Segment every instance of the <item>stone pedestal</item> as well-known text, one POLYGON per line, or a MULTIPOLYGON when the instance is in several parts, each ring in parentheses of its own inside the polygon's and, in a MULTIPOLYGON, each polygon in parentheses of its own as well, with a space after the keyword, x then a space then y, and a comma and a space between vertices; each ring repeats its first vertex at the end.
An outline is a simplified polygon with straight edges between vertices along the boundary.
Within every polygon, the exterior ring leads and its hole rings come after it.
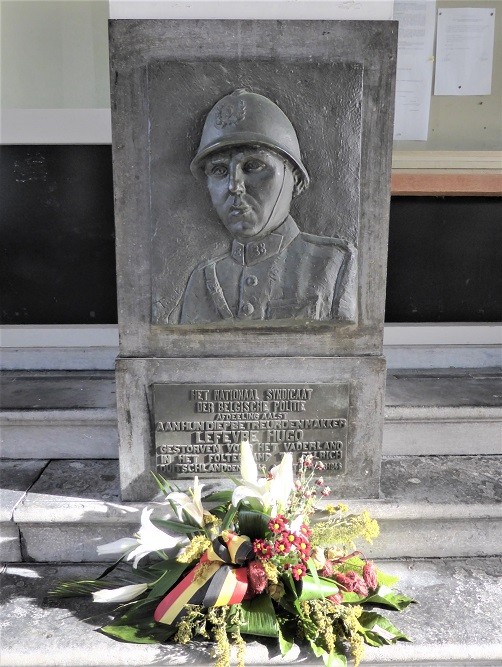
POLYGON ((394 22, 268 21, 128 21, 111 21, 111 67, 120 352, 117 373, 122 499, 147 501, 156 491, 149 471, 155 469, 184 487, 198 473, 210 486, 221 485, 238 464, 235 445, 249 435, 261 464, 272 465, 282 451, 313 455, 326 463, 326 477, 338 497, 378 497, 385 363, 382 354, 394 81, 397 29, 394 22), (243 187, 230 185, 233 209, 218 202, 220 184, 212 182, 231 169, 245 175, 243 187), (253 214, 264 209, 268 218, 248 237, 235 231, 237 219, 255 225, 253 214), (290 214, 274 223, 274 216, 283 204, 289 183, 292 189, 290 214), (276 179, 253 189, 255 181, 272 169, 276 179), (225 163, 214 166, 214 155, 225 163))

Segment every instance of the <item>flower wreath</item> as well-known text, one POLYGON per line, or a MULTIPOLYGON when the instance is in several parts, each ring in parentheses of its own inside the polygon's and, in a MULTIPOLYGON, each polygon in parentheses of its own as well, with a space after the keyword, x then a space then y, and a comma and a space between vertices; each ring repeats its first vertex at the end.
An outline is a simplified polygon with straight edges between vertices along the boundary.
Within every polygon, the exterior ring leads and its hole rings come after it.
POLYGON ((229 667, 231 640, 237 645, 237 664, 241 667, 245 665, 245 637, 277 637, 282 655, 286 655, 297 641, 306 642, 327 667, 346 667, 348 653, 358 666, 364 654, 364 645, 379 646, 410 640, 376 610, 383 607, 401 611, 414 600, 392 589, 398 579, 383 573, 354 546, 358 537, 370 542, 379 535, 378 523, 366 512, 356 516, 343 504, 325 506, 324 516, 314 521, 316 499, 331 495, 321 475, 325 465, 310 454, 299 458, 298 479, 294 480, 292 455, 286 452, 280 464, 261 477, 249 442, 241 443, 241 478, 233 491, 221 491, 204 498, 211 510, 202 505, 202 487, 197 477, 189 494, 181 492, 157 473, 153 476, 166 499, 160 504, 163 517, 151 519, 154 507, 143 509, 140 529, 134 538, 126 538, 97 548, 100 554, 122 554, 97 580, 64 582, 50 594, 63 597, 92 594, 95 603, 120 603, 111 622, 100 630, 113 638, 138 643, 176 642, 185 644, 197 637, 215 640, 216 667, 229 667))

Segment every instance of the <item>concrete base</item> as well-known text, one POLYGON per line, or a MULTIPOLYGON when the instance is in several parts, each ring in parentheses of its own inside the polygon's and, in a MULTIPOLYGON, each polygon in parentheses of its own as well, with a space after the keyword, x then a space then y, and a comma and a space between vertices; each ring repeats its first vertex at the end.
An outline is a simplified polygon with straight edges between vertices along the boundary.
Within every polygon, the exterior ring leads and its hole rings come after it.
MULTIPOLYGON (((374 545, 365 545, 364 550, 368 557, 391 558, 414 557, 464 557, 502 555, 502 540, 500 502, 500 486, 502 457, 402 457, 384 459, 382 467, 382 498, 377 500, 350 500, 349 505, 355 511, 368 510, 379 522, 382 533, 374 545)), ((117 461, 94 461, 52 461, 36 483, 15 507, 9 506, 4 510, 5 524, 17 526, 21 534, 24 560, 43 562, 65 561, 70 562, 95 561, 97 545, 132 536, 138 529, 143 503, 120 503, 117 461)))
MULTIPOLYGON (((340 496, 351 498, 374 498, 379 497, 380 470, 385 378, 385 360, 381 356, 352 357, 253 357, 201 358, 117 358, 117 400, 120 443, 119 448, 121 495, 124 501, 148 501, 158 490, 150 472, 157 466, 153 440, 153 384, 190 384, 204 383, 223 386, 264 384, 272 386, 277 383, 298 386, 305 384, 347 384, 349 393, 347 425, 347 441, 343 471, 327 473, 323 476, 332 488, 337 488, 340 496)), ((204 478, 207 484, 224 485, 228 483, 222 474, 204 478)), ((187 480, 179 480, 181 486, 187 480)))
MULTIPOLYGON (((363 665, 370 667, 381 665, 400 667, 409 664, 415 667, 496 667, 502 662, 502 621, 496 605, 502 594, 502 560, 498 558, 472 559, 433 560, 384 563, 385 570, 400 577, 400 589, 415 598, 419 604, 409 606, 403 613, 385 612, 386 616, 414 641, 375 649, 368 647, 363 665)), ((1 575, 2 654, 0 664, 5 667, 76 667, 136 665, 179 665, 194 664, 208 667, 214 664, 208 644, 194 643, 185 647, 173 644, 161 645, 137 645, 120 643, 94 631, 106 621, 106 607, 82 598, 47 600, 47 591, 62 580, 97 577, 103 568, 89 564, 85 566, 27 565, 7 566, 1 575)), ((294 647, 289 656, 282 660, 275 642, 252 642, 247 649, 246 664, 253 667, 264 667, 271 664, 317 667, 322 664, 303 648, 294 647)))

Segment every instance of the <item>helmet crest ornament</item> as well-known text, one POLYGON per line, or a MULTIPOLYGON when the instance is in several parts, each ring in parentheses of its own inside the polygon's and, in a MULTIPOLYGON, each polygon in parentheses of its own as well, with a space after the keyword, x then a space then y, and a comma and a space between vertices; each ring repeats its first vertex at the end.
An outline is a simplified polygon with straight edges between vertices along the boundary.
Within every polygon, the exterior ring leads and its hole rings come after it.
POLYGON ((233 102, 226 101, 218 106, 215 111, 215 126, 220 127, 224 127, 238 124, 240 122, 246 118, 246 106, 244 100, 240 99, 233 102))

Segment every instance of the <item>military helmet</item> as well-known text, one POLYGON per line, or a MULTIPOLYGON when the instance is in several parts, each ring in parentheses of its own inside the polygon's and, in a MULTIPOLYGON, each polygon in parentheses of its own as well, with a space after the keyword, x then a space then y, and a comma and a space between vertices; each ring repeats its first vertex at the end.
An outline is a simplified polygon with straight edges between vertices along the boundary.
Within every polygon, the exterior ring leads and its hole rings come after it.
POLYGON ((217 102, 210 111, 205 122, 198 151, 190 166, 193 175, 200 180, 204 175, 204 161, 209 155, 229 147, 244 145, 256 145, 271 149, 287 157, 301 172, 304 188, 308 186, 310 179, 307 171, 301 160, 299 142, 292 123, 282 110, 267 97, 241 89, 237 89, 217 102))

